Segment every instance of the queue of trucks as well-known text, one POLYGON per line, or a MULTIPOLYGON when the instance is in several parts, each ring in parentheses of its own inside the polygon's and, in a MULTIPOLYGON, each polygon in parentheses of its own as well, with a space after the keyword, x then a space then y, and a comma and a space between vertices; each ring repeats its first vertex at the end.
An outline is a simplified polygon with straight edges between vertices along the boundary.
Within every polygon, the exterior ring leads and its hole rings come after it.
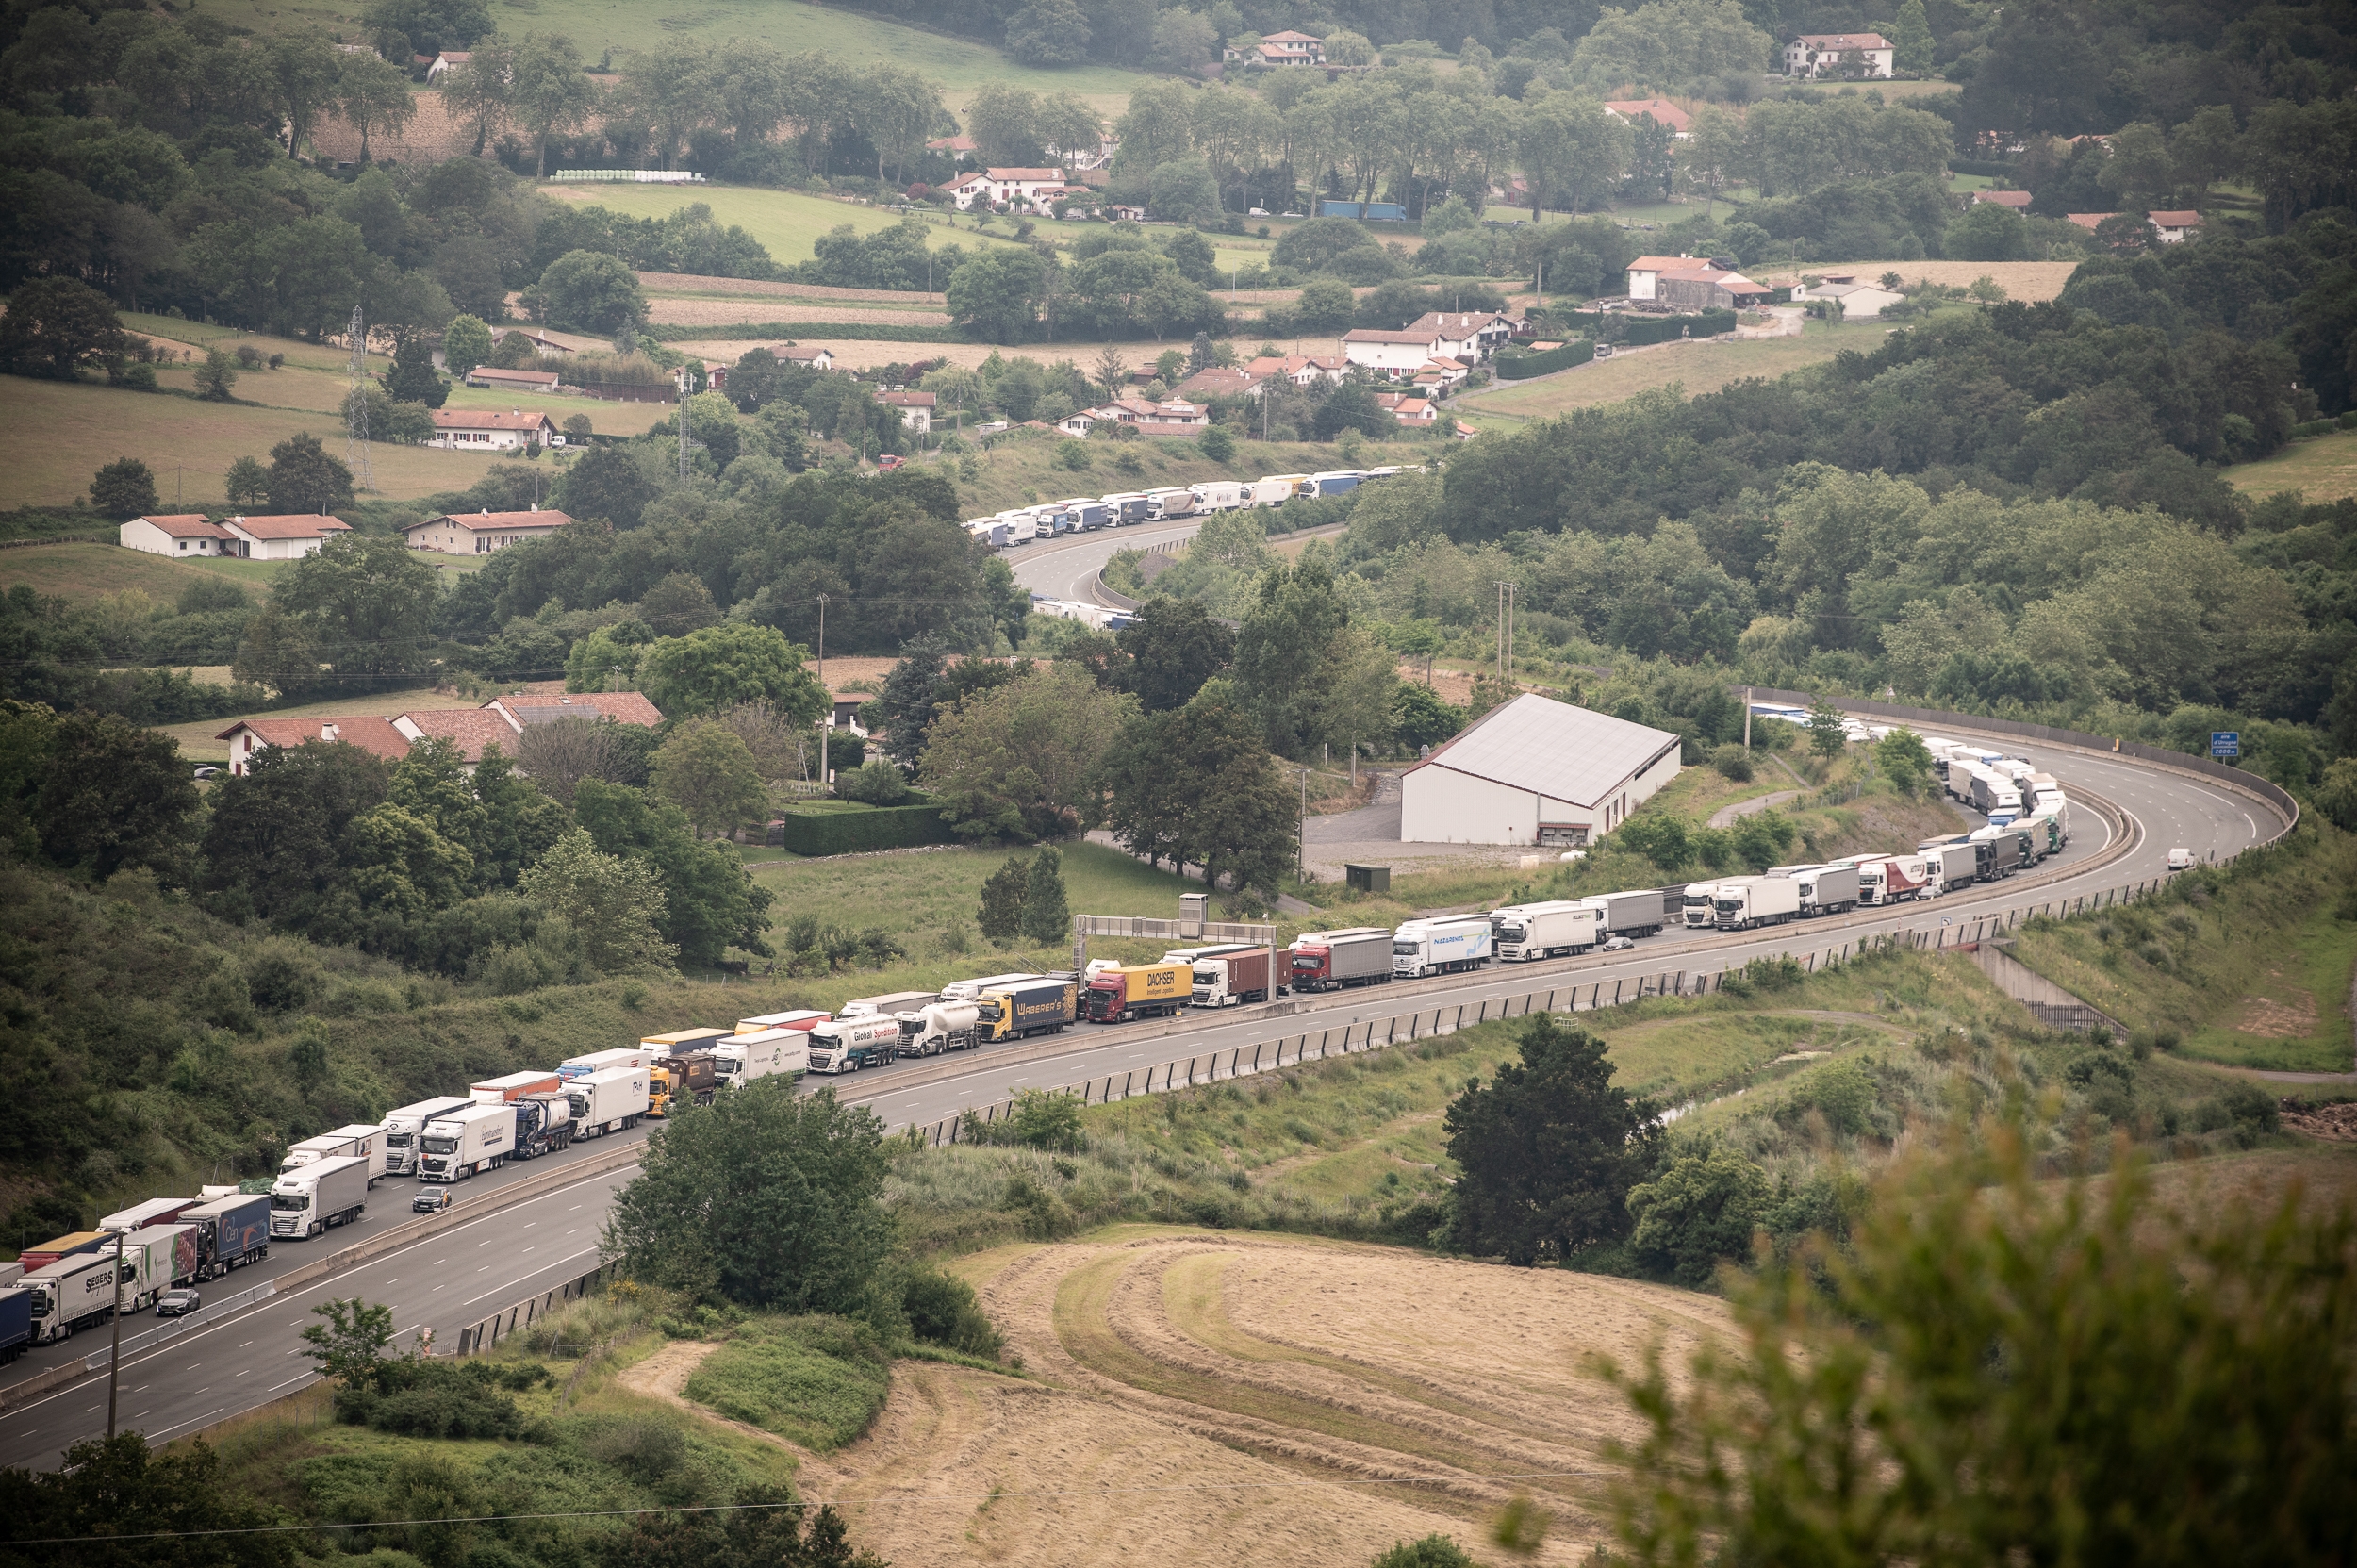
POLYGON ((1342 495, 1362 485, 1422 469, 1389 466, 1364 470, 1354 470, 1265 476, 1256 481, 1211 481, 1191 485, 1035 503, 964 521, 964 531, 990 549, 1002 551, 1045 538, 1238 509, 1278 507, 1294 499, 1316 499, 1342 495))

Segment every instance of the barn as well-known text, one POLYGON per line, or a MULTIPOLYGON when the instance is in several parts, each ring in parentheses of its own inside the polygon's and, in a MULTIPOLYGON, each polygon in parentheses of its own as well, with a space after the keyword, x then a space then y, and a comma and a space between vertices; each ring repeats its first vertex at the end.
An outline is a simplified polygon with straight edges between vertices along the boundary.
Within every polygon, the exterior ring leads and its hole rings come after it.
POLYGON ((1679 774, 1680 736, 1528 692, 1492 711, 1406 772, 1402 781, 1402 842, 1447 842, 1568 848, 1586 846, 1617 826, 1646 799, 1679 774))

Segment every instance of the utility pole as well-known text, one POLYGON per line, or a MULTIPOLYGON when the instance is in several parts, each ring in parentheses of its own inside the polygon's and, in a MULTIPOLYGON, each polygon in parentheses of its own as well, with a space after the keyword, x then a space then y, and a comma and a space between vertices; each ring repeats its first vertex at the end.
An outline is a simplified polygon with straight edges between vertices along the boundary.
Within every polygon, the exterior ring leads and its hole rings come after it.
POLYGON ((1744 697, 1744 733, 1743 745, 1747 752, 1752 749, 1752 706, 1754 699, 1754 688, 1746 686, 1744 697))
POLYGON ((680 399, 678 413, 678 477, 684 482, 689 477, 689 441, 686 404, 689 394, 689 371, 684 364, 679 371, 678 381, 680 399))
POLYGON ((1496 649, 1499 679, 1502 685, 1508 684, 1513 654, 1513 632, 1512 625, 1516 585, 1508 580, 1496 583, 1497 594, 1496 649))
POLYGON ((1304 767, 1301 770, 1301 796, 1300 814, 1297 828, 1297 858, 1296 878, 1297 883, 1306 883, 1306 812, 1308 769, 1304 767))
POLYGON ((817 679, 828 703, 828 710, 821 721, 819 737, 820 758, 819 783, 823 785, 829 783, 828 755, 828 741, 832 723, 832 697, 824 680, 824 625, 828 596, 821 593, 817 598, 818 610, 817 679))
POLYGON ((109 1366, 107 1437, 110 1442, 116 1434, 120 1356, 124 1230, 117 1230, 112 1232, 115 1238, 114 1303, 109 1366))

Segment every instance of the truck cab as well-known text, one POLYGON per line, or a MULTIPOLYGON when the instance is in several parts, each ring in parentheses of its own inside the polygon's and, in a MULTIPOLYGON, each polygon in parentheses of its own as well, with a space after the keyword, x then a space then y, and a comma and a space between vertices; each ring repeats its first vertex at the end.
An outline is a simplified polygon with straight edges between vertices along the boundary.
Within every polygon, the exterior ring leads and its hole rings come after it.
POLYGON ((1699 883, 1687 885, 1682 901, 1682 916, 1684 925, 1689 929, 1703 929, 1712 927, 1716 922, 1714 900, 1717 883, 1699 883))
POLYGON ((709 1104, 714 1099, 719 1082, 715 1059, 710 1050, 699 1050, 660 1058, 651 1067, 649 1116, 666 1117, 684 1104, 709 1104))
POLYGON ((898 1015, 872 1015, 856 1017, 844 1017, 810 1031, 808 1062, 810 1072, 833 1075, 887 1065, 897 1057, 903 1032, 898 1015))

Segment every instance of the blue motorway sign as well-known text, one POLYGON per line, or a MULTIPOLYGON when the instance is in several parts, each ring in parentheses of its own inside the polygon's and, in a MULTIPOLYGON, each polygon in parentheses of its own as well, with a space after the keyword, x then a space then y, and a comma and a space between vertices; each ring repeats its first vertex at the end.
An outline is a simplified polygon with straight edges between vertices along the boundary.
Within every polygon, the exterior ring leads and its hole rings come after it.
POLYGON ((2240 753, 2239 732, 2212 732, 2210 738, 2210 754, 2215 758, 2238 758, 2240 753))

